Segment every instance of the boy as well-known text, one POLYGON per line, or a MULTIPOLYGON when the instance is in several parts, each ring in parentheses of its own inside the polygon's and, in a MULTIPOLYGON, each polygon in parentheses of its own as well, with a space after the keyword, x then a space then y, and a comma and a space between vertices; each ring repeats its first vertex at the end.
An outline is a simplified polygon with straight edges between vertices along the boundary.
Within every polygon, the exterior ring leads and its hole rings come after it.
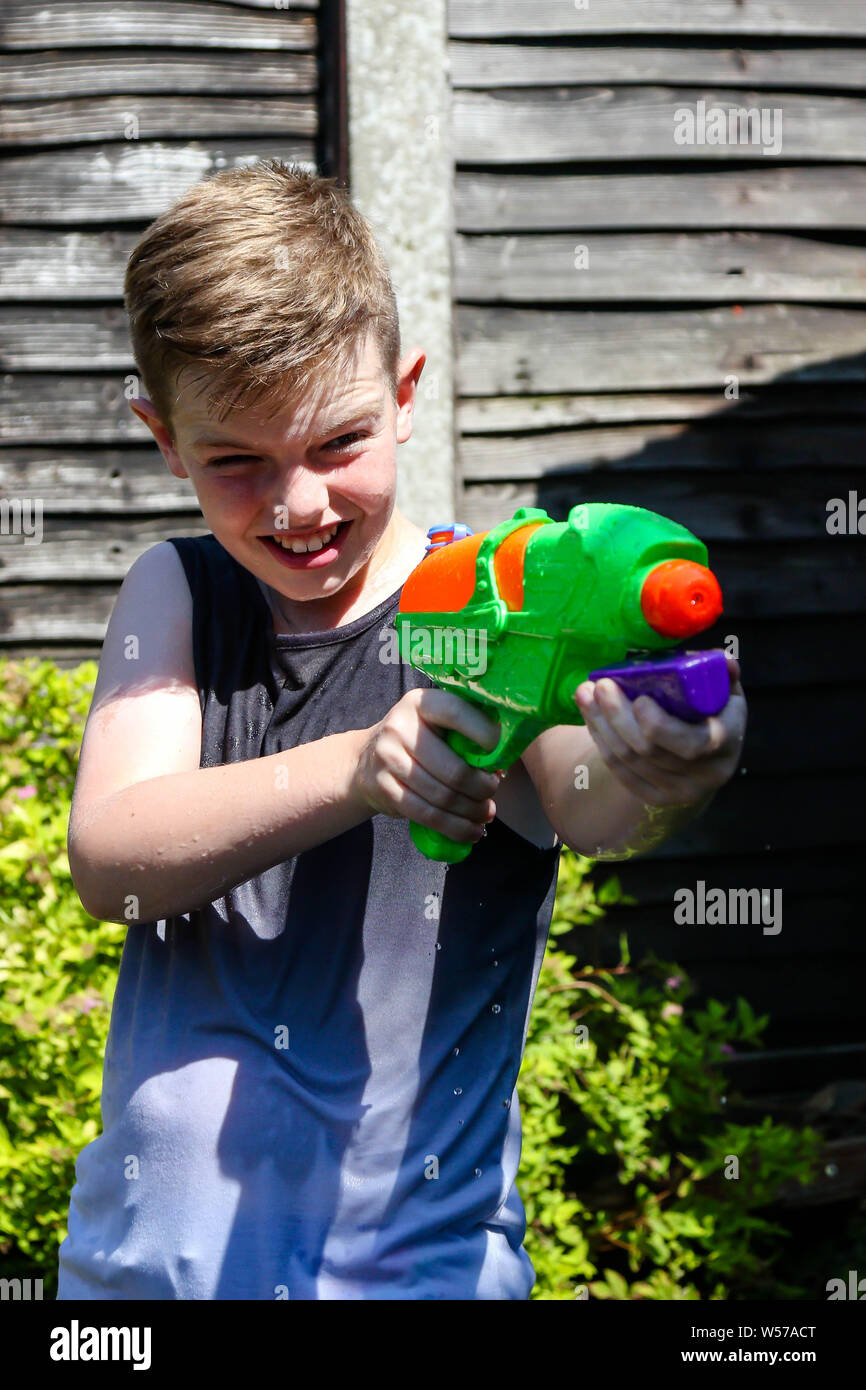
POLYGON ((580 688, 587 726, 550 729, 503 778, 466 766, 436 732, 450 727, 491 748, 499 726, 407 665, 379 660, 407 576, 425 554, 425 534, 395 510, 396 446, 410 437, 421 350, 402 356, 393 287, 367 223, 331 182, 273 160, 217 176, 194 188, 147 230, 130 257, 125 288, 135 356, 148 394, 133 401, 175 475, 190 478, 211 535, 168 540, 144 552, 126 576, 109 624, 82 749, 69 828, 69 864, 84 907, 96 918, 129 923, 106 1048, 102 1134, 80 1154, 60 1262, 59 1299, 527 1299, 534 1281, 517 1190, 520 1126, 515 1086, 553 905, 560 844, 618 859, 651 846, 701 808, 735 768, 746 718, 735 662, 724 715, 693 728, 668 717, 650 700, 630 706, 610 681, 580 688), (465 862, 447 868, 417 853, 408 835, 411 819, 477 845, 465 862), (571 769, 586 762, 592 790, 575 795, 571 769))

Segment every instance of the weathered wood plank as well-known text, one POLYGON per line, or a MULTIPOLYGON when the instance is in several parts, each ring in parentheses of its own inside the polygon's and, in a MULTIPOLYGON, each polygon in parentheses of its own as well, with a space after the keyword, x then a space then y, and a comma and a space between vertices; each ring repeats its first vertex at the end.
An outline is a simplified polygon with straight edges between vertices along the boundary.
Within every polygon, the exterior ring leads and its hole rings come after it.
POLYGON ((770 384, 740 391, 739 398, 729 400, 720 392, 666 392, 634 394, 552 396, 466 397, 457 399, 457 424, 460 434, 508 433, 615 423, 627 424, 658 421, 695 421, 714 416, 723 424, 732 416, 752 418, 784 418, 817 415, 831 425, 836 415, 862 416, 866 411, 866 387, 857 383, 839 386, 805 383, 794 388, 770 384))
POLYGON ((66 371, 53 375, 0 375, 0 440, 5 442, 44 443, 58 445, 78 442, 152 444, 152 435, 132 411, 124 392, 123 375, 82 376, 66 371))
POLYGON ((758 89, 863 89, 863 56, 857 47, 731 48, 718 44, 679 46, 656 44, 630 48, 621 41, 604 46, 586 46, 492 43, 452 40, 448 47, 453 89, 598 84, 637 84, 656 83, 698 86, 742 86, 744 82, 758 89))
POLYGON ((866 247, 834 245, 808 238, 750 232, 721 232, 701 234, 624 234, 592 233, 584 239, 579 231, 568 235, 457 236, 455 244, 455 281, 457 298, 477 302, 697 301, 728 302, 783 300, 790 302, 866 302, 866 247))
MULTIPOLYGON (((626 488, 648 484, 641 474, 680 470, 696 475, 689 486, 705 490, 711 486, 704 472, 730 473, 732 486, 748 488, 756 475, 764 475, 757 485, 778 492, 778 473, 799 469, 814 470, 823 489, 825 473, 834 469, 861 470, 865 463, 862 423, 802 422, 793 425, 770 422, 748 427, 731 419, 696 423, 641 425, 612 428, 556 431, 550 434, 464 436, 459 443, 461 474, 466 484, 498 484, 526 479, 525 495, 537 489, 533 482, 543 480, 546 487, 569 486, 582 492, 608 486, 626 488), (556 475, 577 475, 567 482, 556 475)), ((477 505, 484 506, 483 493, 478 492, 477 505)), ((802 473, 797 485, 806 488, 802 473)), ((514 506, 534 504, 520 500, 514 506)))
POLYGON ((862 161, 866 155, 866 102, 862 98, 748 91, 684 89, 644 86, 638 87, 515 89, 453 93, 454 158, 461 164, 545 164, 567 161, 635 162, 641 160, 687 161, 768 159, 782 157, 787 160, 862 161), (766 110, 767 130, 763 145, 755 129, 749 143, 681 144, 675 138, 678 110, 695 109, 703 101, 707 110, 766 110))
POLYGON ((311 171, 316 170, 314 141, 299 136, 279 139, 211 140, 177 143, 121 141, 96 148, 81 147, 0 159, 0 221, 74 225, 105 221, 138 222, 155 218, 197 182, 222 169, 244 166, 261 158, 276 157, 299 164, 311 171))
MULTIPOLYGON (((459 363, 457 382, 463 395, 494 395, 548 392, 635 390, 721 386, 727 376, 736 375, 742 384, 766 382, 785 374, 789 380, 863 380, 866 375, 866 315, 862 310, 805 306, 763 305, 699 310, 612 312, 483 308, 463 305, 457 308, 459 363)), ((35 339, 28 351, 38 360, 41 347, 35 339)))
POLYGON ((34 310, 12 305, 0 310, 0 369, 64 370, 74 364, 79 366, 136 370, 129 341, 126 311, 121 307, 99 305, 91 309, 42 307, 34 310))
POLYGON ((531 36, 549 34, 583 36, 597 34, 692 34, 796 36, 866 37, 866 14, 858 0, 833 0, 832 4, 817 5, 811 0, 653 0, 650 4, 635 5, 634 0, 604 0, 603 4, 590 3, 580 8, 552 0, 451 0, 449 7, 449 33, 456 38, 482 38, 515 34, 531 36))
POLYGON ((44 514, 77 515, 95 515, 122 512, 151 513, 189 512, 199 506, 190 480, 176 478, 168 469, 158 449, 153 445, 149 448, 66 450, 0 448, 0 494, 6 497, 40 499, 44 514))
POLYGON ((280 50, 303 50, 316 46, 316 14, 276 9, 275 5, 261 6, 270 13, 251 13, 219 3, 186 3, 182 0, 139 0, 133 5, 107 0, 53 0, 49 6, 38 0, 6 0, 0 42, 11 50, 78 48, 85 46, 181 47, 280 50))
MULTIPOLYGON (((805 302, 866 301, 866 248, 832 244, 807 238, 759 233, 635 234, 591 233, 583 241, 579 232, 566 236, 458 236, 455 243, 456 297, 474 302, 687 301, 739 302, 769 299, 805 302)), ((132 232, 62 233, 31 228, 0 229, 0 297, 10 300, 97 298, 120 298, 126 262, 137 238, 132 232)))
POLYGON ((181 55, 170 51, 150 50, 144 63, 133 53, 114 54, 97 49, 70 54, 62 50, 36 53, 7 54, 4 59, 3 96, 7 102, 101 95, 136 93, 283 95, 317 90, 316 55, 291 52, 275 56, 239 57, 220 52, 191 52, 181 55))
POLYGON ((43 230, 39 228, 0 227, 0 299, 8 301, 99 299, 122 300, 125 267, 139 234, 133 230, 93 232, 43 230))
POLYGON ((855 165, 831 167, 768 167, 703 171, 681 168, 678 172, 622 173, 614 168, 602 174, 494 173, 457 170, 455 177, 455 216, 457 228, 469 232, 511 232, 568 229, 596 230, 668 228, 679 231, 694 228, 863 229, 866 225, 866 168, 855 165))
POLYGON ((49 583, 60 574, 70 587, 82 582, 107 582, 121 580, 140 554, 167 537, 182 535, 205 535, 211 531, 199 512, 194 516, 191 510, 188 516, 155 516, 115 517, 89 525, 84 519, 44 516, 42 542, 27 544, 23 537, 0 536, 0 585, 49 583))
MULTIPOLYGON (((728 376, 737 376, 742 385, 771 381, 784 373, 788 380, 862 381, 866 375, 866 313, 858 309, 776 305, 752 305, 702 310, 649 311, 541 310, 464 306, 458 306, 460 390, 471 395, 520 393, 635 390, 722 386, 728 376)), ((6 371, 65 371, 73 361, 78 369, 133 370, 125 312, 119 307, 96 305, 90 308, 7 305, 0 310, 0 367, 6 371)))
POLYGON ((102 643, 117 596, 118 584, 114 582, 98 584, 36 584, 0 586, 0 652, 25 642, 40 645, 48 643, 102 643))
MULTIPOLYGON (((602 469, 589 480, 583 478, 555 485, 546 480, 542 489, 530 486, 517 489, 520 500, 509 499, 508 508, 543 505, 550 515, 566 517, 569 507, 581 502, 604 502, 641 506, 668 516, 699 535, 708 544, 719 541, 764 541, 827 540, 827 499, 840 497, 846 501, 855 475, 834 470, 799 482, 798 488, 786 488, 780 497, 778 475, 746 476, 733 470, 729 475, 652 474, 651 480, 631 474, 611 475, 602 469), (541 490, 544 501, 536 500, 541 490)), ((462 497, 461 519, 476 531, 486 529, 491 513, 491 489, 470 488, 462 497)))
MULTIPOLYGON (((465 437, 460 448, 474 450, 477 442, 467 436, 486 433, 512 434, 590 425, 696 421, 715 416, 721 426, 733 421, 732 417, 783 419, 816 416, 829 431, 842 422, 836 416, 862 417, 866 411, 866 387, 861 380, 838 384, 831 382, 798 383, 794 388, 774 384, 741 389, 739 400, 725 400, 723 391, 555 396, 468 397, 458 403, 458 427, 465 437)), ((59 375, 33 373, 0 377, 0 441, 28 444, 151 442, 150 435, 133 414, 123 393, 123 378, 64 372, 59 375)), ((546 435, 539 432, 538 448, 547 449, 546 435)))
POLYGON ((65 101, 18 102, 7 106, 0 114, 0 141, 9 146, 79 142, 94 143, 121 139, 150 141, 162 137, 173 137, 182 131, 187 138, 205 137, 209 139, 247 135, 314 136, 318 125, 317 105, 312 98, 265 98, 175 96, 168 94, 156 97, 133 95, 99 98, 80 97, 65 101))

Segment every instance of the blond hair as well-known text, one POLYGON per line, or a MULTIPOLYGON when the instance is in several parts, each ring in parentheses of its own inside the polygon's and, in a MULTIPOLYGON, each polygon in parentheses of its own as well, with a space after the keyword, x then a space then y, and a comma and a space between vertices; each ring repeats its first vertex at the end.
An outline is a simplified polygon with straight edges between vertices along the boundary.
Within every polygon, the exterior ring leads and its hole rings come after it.
POLYGON ((369 225, 335 181, 274 158, 216 174, 195 185, 151 224, 130 254, 123 288, 134 355, 146 392, 170 434, 180 375, 194 368, 212 381, 207 403, 221 422, 232 409, 245 409, 265 397, 277 408, 306 391, 319 374, 343 375, 370 329, 377 343, 392 397, 396 400, 400 339, 397 305, 388 269, 369 225))

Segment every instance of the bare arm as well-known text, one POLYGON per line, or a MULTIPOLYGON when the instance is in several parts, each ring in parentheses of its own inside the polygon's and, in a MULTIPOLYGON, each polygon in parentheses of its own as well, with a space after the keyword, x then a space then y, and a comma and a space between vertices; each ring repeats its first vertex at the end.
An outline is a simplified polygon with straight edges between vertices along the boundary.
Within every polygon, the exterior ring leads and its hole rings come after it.
POLYGON ((411 690, 372 728, 337 733, 277 754, 201 769, 201 711, 192 651, 192 599, 176 549, 165 541, 140 556, 125 578, 108 626, 95 691, 84 734, 69 824, 68 851, 73 882, 86 910, 97 919, 122 922, 158 920, 197 909, 273 866, 340 834, 378 813, 412 817, 454 838, 475 841, 496 807, 490 799, 499 779, 465 764, 434 731, 444 725, 494 747, 497 727, 459 698, 439 690, 411 690))
POLYGON ((190 911, 223 896, 230 889, 273 866, 331 838, 371 817, 371 809, 353 789, 353 775, 364 730, 333 735, 280 753, 243 762, 163 775, 129 786, 101 800, 71 820, 69 857, 75 884, 87 912, 102 921, 152 921, 190 911))

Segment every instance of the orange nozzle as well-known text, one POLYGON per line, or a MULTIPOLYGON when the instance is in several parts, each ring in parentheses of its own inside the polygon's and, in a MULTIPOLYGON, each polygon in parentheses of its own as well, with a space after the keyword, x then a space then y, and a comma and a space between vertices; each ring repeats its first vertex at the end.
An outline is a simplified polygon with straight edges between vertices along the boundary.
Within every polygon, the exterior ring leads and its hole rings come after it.
POLYGON ((642 613, 648 625, 664 637, 681 639, 691 636, 711 626, 723 611, 721 590, 718 582, 711 570, 697 563, 680 559, 674 559, 660 564, 651 570, 643 583, 640 600, 642 613))

